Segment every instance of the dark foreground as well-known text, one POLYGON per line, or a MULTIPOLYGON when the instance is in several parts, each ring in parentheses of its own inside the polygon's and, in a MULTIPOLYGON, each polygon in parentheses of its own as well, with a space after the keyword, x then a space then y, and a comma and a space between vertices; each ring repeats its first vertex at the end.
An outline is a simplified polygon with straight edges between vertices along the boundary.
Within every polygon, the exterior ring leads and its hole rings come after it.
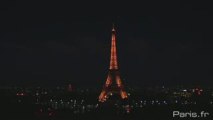
POLYGON ((1 120, 213 120, 213 104, 211 94, 206 94, 195 96, 191 95, 191 96, 182 97, 173 99, 173 95, 168 94, 168 92, 163 92, 163 94, 155 94, 149 98, 151 92, 144 92, 148 94, 144 94, 134 95, 134 93, 128 103, 128 107, 124 106, 118 102, 109 105, 104 106, 98 102, 96 98, 98 94, 94 93, 83 92, 69 92, 58 90, 54 90, 50 91, 46 90, 31 90, 7 89, 2 89, 0 92, 1 96, 0 103, 0 114, 1 120), (175 117, 173 115, 175 111, 175 117), (143 99, 140 97, 143 96, 143 99))
POLYGON ((57 110, 52 110, 48 111, 48 108, 27 104, 1 104, 1 109, 0 113, 1 113, 2 120, 93 120, 91 119, 98 120, 160 120, 210 120, 213 118, 212 115, 213 107, 211 106, 199 105, 190 105, 178 106, 172 105, 168 106, 147 106, 140 108, 133 109, 128 113, 121 110, 115 109, 117 108, 93 109, 93 110, 82 113, 74 113, 73 111, 65 109, 57 110), (179 116, 173 117, 173 111, 188 112, 194 112, 201 113, 202 111, 207 112, 210 114, 207 116, 201 116, 196 118, 194 117, 190 117, 190 114, 181 117, 179 116))

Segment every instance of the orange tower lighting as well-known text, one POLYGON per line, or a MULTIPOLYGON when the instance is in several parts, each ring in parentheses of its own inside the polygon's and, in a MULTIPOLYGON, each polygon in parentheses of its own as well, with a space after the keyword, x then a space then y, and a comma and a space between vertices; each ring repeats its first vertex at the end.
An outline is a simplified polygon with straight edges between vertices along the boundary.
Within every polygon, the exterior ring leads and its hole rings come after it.
POLYGON ((126 91, 124 89, 123 85, 121 81, 120 73, 119 72, 117 59, 116 42, 116 32, 113 24, 112 33, 111 44, 111 48, 110 65, 108 74, 107 79, 103 87, 101 94, 99 96, 99 101, 101 102, 105 102, 109 96, 113 94, 114 93, 119 94, 122 99, 124 99, 128 98, 126 91))

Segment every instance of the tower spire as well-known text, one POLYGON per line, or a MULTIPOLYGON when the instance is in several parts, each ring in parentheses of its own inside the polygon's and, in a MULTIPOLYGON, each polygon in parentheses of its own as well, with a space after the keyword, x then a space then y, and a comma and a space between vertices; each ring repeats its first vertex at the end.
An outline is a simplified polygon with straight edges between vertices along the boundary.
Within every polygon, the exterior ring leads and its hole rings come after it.
POLYGON ((113 22, 112 25, 112 31, 115 31, 115 27, 113 22))
POLYGON ((115 33, 116 35, 114 25, 113 23, 112 33, 111 44, 111 50, 110 65, 110 69, 118 69, 117 57, 116 42, 116 38, 115 33))

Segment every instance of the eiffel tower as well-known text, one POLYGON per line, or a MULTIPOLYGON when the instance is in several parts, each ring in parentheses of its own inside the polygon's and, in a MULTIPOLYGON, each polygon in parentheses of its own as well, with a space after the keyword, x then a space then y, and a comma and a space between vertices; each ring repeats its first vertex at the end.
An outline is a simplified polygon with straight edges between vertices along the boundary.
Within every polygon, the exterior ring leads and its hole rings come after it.
POLYGON ((125 99, 128 98, 126 91, 125 92, 124 87, 121 81, 120 73, 119 72, 117 59, 116 44, 116 32, 113 24, 112 31, 111 47, 111 51, 110 64, 107 78, 102 90, 101 94, 99 96, 99 102, 105 102, 108 98, 114 94, 118 94, 119 95, 121 99, 125 99))

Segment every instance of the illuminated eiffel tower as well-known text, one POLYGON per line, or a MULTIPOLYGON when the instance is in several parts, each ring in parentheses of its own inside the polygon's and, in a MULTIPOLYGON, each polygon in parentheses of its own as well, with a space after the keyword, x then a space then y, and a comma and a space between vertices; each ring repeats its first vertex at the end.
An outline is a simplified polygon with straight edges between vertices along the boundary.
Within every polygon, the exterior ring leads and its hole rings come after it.
POLYGON ((125 92, 124 87, 121 81, 120 73, 119 72, 117 59, 116 44, 116 34, 115 36, 116 32, 113 24, 112 33, 111 46, 111 50, 110 65, 108 75, 105 83, 102 90, 101 94, 99 96, 99 100, 100 102, 104 102, 111 96, 115 94, 118 94, 122 100, 123 99, 129 98, 128 97, 126 91, 125 92))

